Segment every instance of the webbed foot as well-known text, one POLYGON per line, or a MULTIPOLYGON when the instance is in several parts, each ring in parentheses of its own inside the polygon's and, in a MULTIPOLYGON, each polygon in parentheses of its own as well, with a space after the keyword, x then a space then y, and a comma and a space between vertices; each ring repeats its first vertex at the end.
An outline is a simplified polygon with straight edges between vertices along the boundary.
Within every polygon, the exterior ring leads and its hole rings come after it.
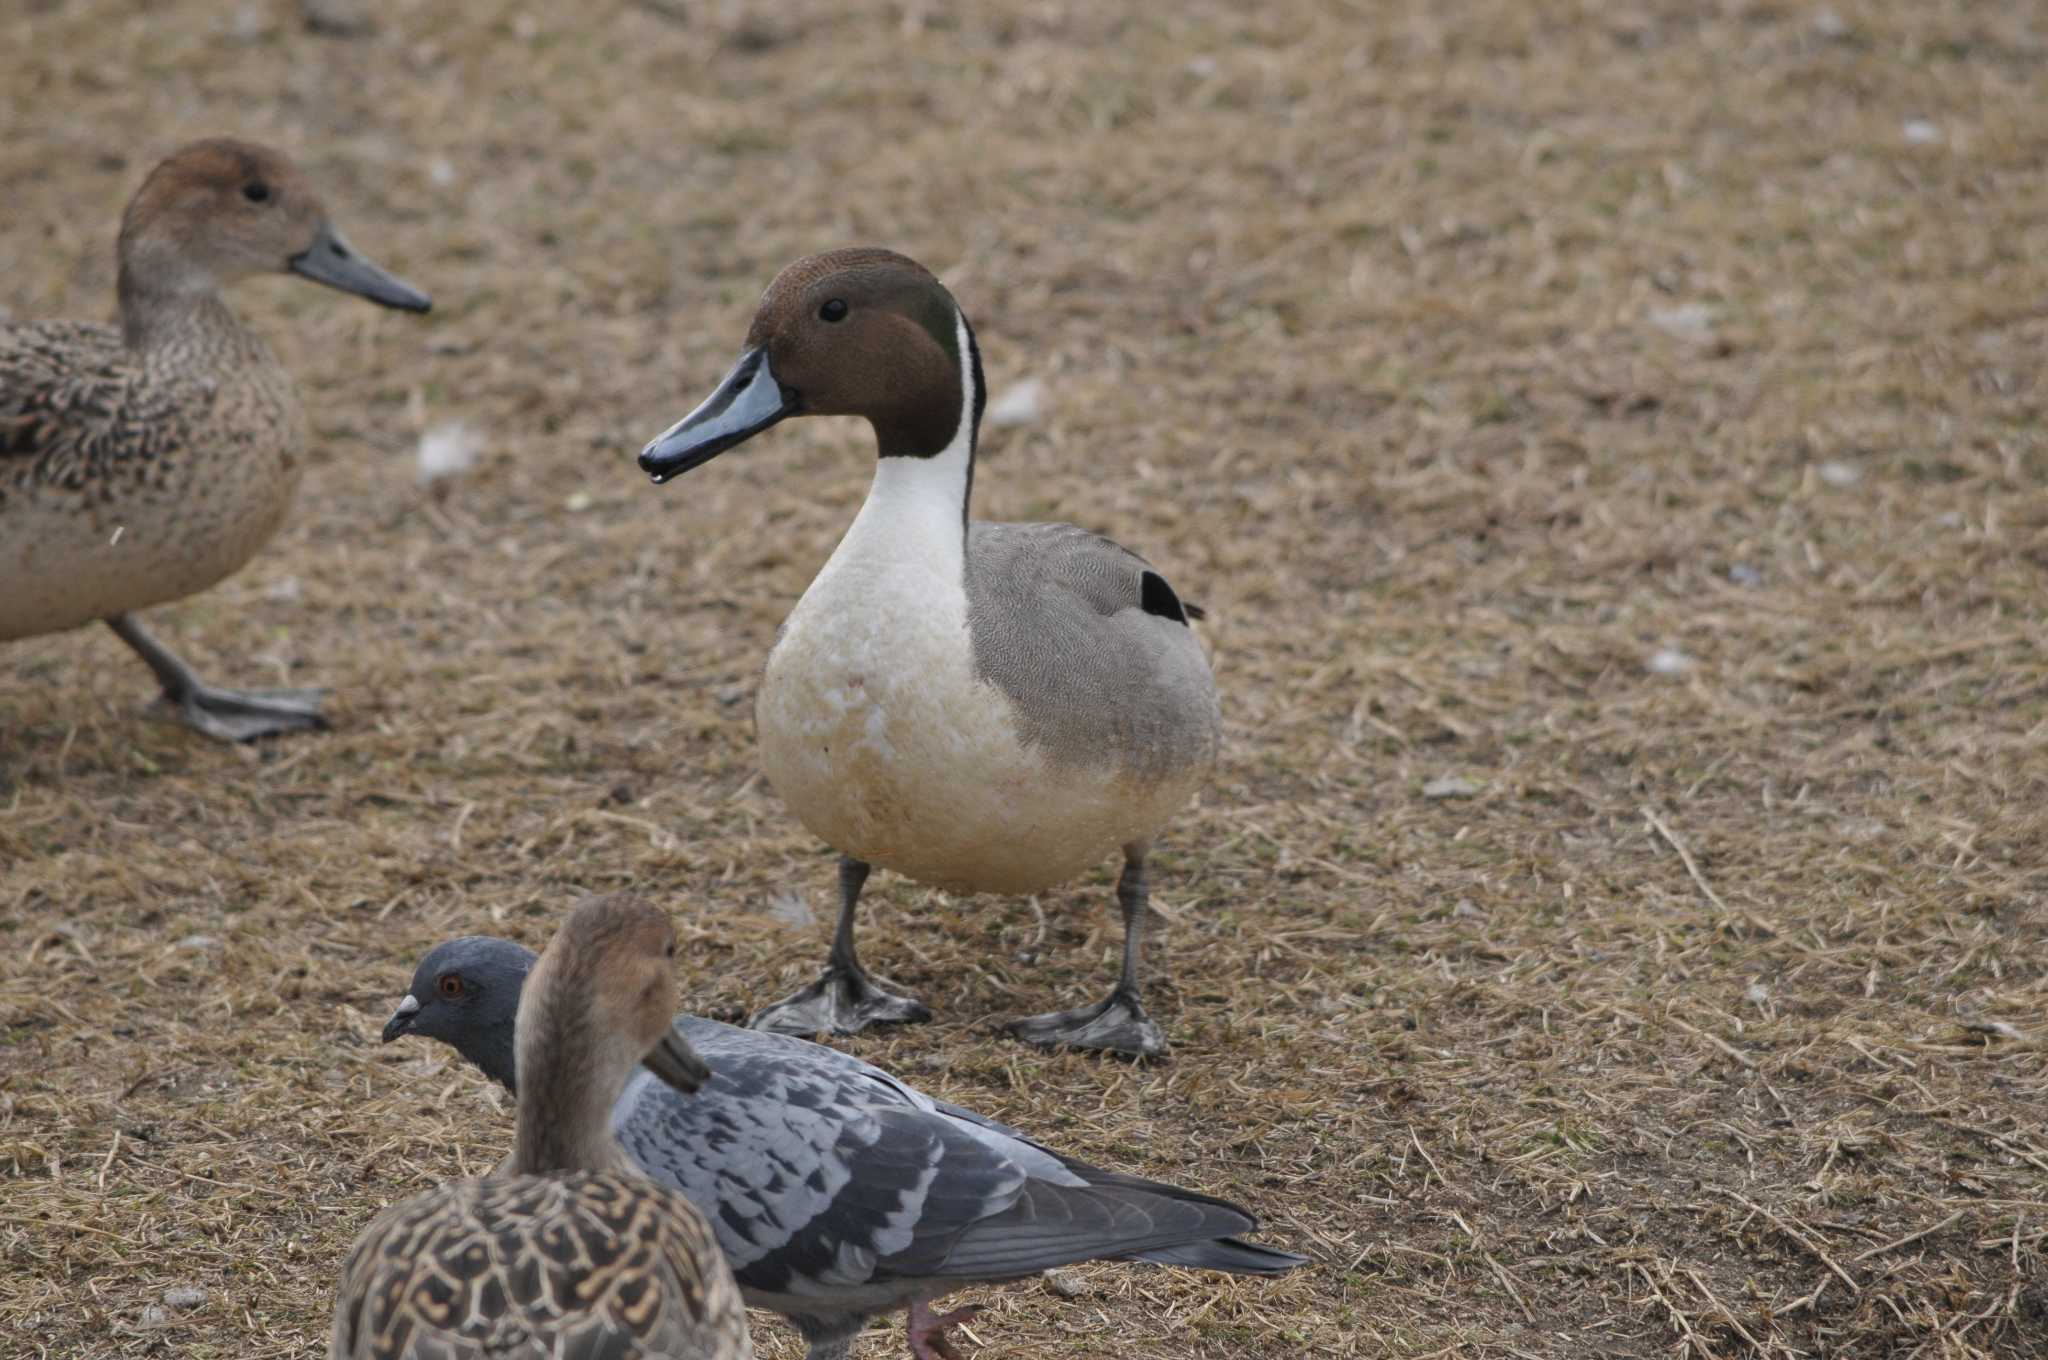
POLYGON ((183 724, 220 741, 239 742, 285 732, 325 729, 328 725, 319 708, 325 690, 301 689, 233 690, 206 685, 187 664, 151 635, 132 613, 109 616, 104 622, 147 663, 163 690, 159 703, 183 724))
POLYGON ((182 723, 220 741, 239 742, 288 732, 325 729, 329 726, 319 708, 326 691, 317 689, 231 690, 196 684, 177 697, 166 692, 161 701, 182 723))
POLYGON ((1164 1056, 1170 1048, 1162 1030, 1144 1011, 1135 993, 1120 987, 1102 1002, 1088 1007, 1039 1015, 1010 1022, 1010 1033, 1027 1042, 1046 1047, 1065 1047, 1110 1052, 1133 1058, 1147 1059, 1164 1056))
POLYGON ((933 1015, 921 1001, 887 991, 861 968, 836 963, 828 966, 817 980, 787 998, 767 1006, 748 1019, 749 1028, 806 1037, 822 1033, 851 1035, 877 1024, 927 1022, 933 1015))

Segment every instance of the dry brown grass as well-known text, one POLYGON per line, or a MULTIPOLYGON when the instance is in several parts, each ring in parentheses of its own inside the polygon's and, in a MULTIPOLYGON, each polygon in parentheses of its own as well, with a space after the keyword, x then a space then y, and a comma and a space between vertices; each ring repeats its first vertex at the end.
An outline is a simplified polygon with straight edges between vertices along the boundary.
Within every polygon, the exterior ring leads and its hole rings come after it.
MULTIPOLYGON (((1178 1055, 1155 1069, 1019 1050, 990 1019, 1095 995, 1116 949, 1106 872, 1029 906, 946 899, 878 875, 865 922, 870 957, 942 1010, 941 1023, 848 1047, 1079 1153, 1241 1197, 1319 1265, 1276 1283, 1089 1267, 1079 1300, 1003 1290, 974 1330, 987 1356, 2034 1356, 2048 1345, 2048 910, 2042 355, 2048 337, 2047 40, 2022 5, 1846 3, 1834 37, 1804 4, 1204 3, 1138 9, 1035 0, 979 6, 759 4, 529 6, 372 0, 373 37, 309 37, 283 2, 221 7, 33 2, 2 14, 0 299, 19 316, 103 312, 115 215, 150 161, 186 136, 228 130, 284 144, 311 163, 357 241, 437 295, 424 324, 286 283, 238 296, 300 374, 319 444, 297 521, 245 574, 153 622, 219 680, 331 684, 333 734, 229 751, 139 716, 146 676, 103 631, 14 645, 0 659, 0 1333, 29 1355, 307 1356, 320 1345, 335 1262, 377 1204, 489 1162, 508 1135, 481 1082, 434 1049, 378 1047, 374 1032, 422 949, 449 933, 494 928, 537 944, 576 893, 631 884, 664 896, 696 945, 695 1004, 729 1018, 807 976, 824 940, 768 914, 780 893, 829 909, 830 862, 754 776, 750 687, 773 628, 850 518, 867 474, 860 428, 809 421, 661 492, 628 459, 724 369, 765 279, 795 254, 858 240, 898 245, 943 270, 978 322, 994 385, 1045 378, 1049 418, 991 437, 977 507, 991 517, 1070 517, 1140 546, 1205 605, 1231 729, 1226 767, 1167 841, 1158 873, 1173 980, 1153 991, 1178 1055), (488 435, 483 462, 438 504, 414 485, 416 434, 454 418, 488 435), (145 1311, 178 1284, 208 1291, 193 1311, 145 1311), (1447 775, 1475 796, 1424 798, 1447 775)), ((788 1332, 764 1322, 763 1355, 795 1356, 788 1332)))

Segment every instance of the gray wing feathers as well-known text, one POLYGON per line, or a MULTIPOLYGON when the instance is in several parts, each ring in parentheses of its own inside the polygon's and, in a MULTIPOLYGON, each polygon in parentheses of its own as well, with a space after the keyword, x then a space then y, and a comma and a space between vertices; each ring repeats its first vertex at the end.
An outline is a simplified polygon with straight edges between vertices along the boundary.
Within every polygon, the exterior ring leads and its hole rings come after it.
POLYGON ((1308 1263, 1309 1257, 1243 1241, 1233 1236, 1134 1253, 1135 1258, 1154 1263, 1240 1275, 1263 1276, 1278 1275, 1308 1263))
MULTIPOLYGON (((1005 1125, 923 1094, 848 1054, 779 1036, 688 1018, 683 1028, 715 1073, 695 1096, 681 1097, 651 1078, 636 1078, 615 1110, 613 1124, 623 1146, 653 1178, 676 1187, 704 1210, 742 1288, 765 1294, 817 1296, 891 1280, 1012 1278, 1080 1260, 1143 1255, 1243 1233, 1256 1225, 1250 1215, 1221 1199, 1065 1159, 1005 1125)), ((1274 1264, 1219 1248, 1216 1268, 1257 1274, 1274 1264)))
POLYGON ((722 1249, 738 1274, 786 1247, 803 1227, 827 1214, 855 1172, 852 1162, 837 1151, 839 1143, 860 1139, 868 1122, 857 1113, 828 1108, 830 1093, 814 1082, 793 1082, 774 1069, 728 1063, 714 1066, 714 1078, 696 1097, 682 1098, 652 1078, 638 1079, 614 1112, 615 1132, 628 1154, 655 1178, 673 1186, 707 1210, 722 1249))
POLYGON ((968 1279, 1007 1279, 1078 1261, 1127 1255, 1248 1230, 1255 1224, 1241 1212, 1194 1200, 1171 1198, 1122 1186, 1090 1186, 1077 1190, 1032 1179, 1007 1212, 983 1220, 961 1237, 936 1275, 968 1279))
POLYGON ((636 1079, 613 1114, 621 1144, 647 1172, 702 1205, 742 1286, 762 1291, 855 1285, 941 1259, 933 1246, 1010 1203, 1028 1173, 932 1111, 930 1100, 859 1060, 821 1047, 703 1021, 690 1021, 684 1028, 714 1070, 713 1079, 693 1097, 679 1097, 652 1079, 636 1079))
POLYGON ((1214 757, 1221 725, 1208 660, 1185 621, 1146 611, 1145 577, 1150 573, 1170 597, 1163 578, 1138 555, 1105 538, 1070 525, 975 522, 969 526, 966 582, 970 629, 977 671, 1013 700, 1027 739, 1059 761, 1090 766, 1108 761, 1137 778, 1156 778, 1206 766, 1214 757))

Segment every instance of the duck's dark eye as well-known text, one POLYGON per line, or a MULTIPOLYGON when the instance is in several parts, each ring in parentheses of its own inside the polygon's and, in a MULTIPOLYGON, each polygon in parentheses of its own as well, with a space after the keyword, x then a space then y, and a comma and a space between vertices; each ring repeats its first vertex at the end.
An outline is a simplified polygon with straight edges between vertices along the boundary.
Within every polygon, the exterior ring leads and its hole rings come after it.
POLYGON ((438 991, 445 997, 453 998, 461 996, 463 992, 463 984, 460 975, 452 972, 441 976, 438 980, 438 991))
POLYGON ((264 181, 256 180, 245 184, 243 190, 244 198, 253 203, 262 203, 268 201, 271 196, 271 188, 264 181))
POLYGON ((836 323, 844 319, 848 312, 848 305, 844 300, 835 298, 825 302, 819 312, 820 318, 829 323, 836 323))

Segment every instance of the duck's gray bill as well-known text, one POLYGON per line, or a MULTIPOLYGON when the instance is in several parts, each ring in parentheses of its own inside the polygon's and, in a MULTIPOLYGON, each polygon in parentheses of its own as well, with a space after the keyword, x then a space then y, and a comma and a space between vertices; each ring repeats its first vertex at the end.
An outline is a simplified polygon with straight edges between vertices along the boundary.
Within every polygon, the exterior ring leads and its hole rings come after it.
POLYGON ((711 1069, 686 1038, 679 1027, 674 1024, 642 1059, 642 1064, 668 1085, 686 1094, 694 1093, 711 1077, 711 1069))
POLYGON ((427 312, 431 305, 429 297, 358 253, 331 224, 322 223, 310 248, 289 260, 290 270, 311 280, 364 297, 383 306, 416 312, 427 312))
POLYGON ((389 1043, 410 1030, 415 1015, 421 1008, 419 1001, 408 993, 398 1004, 393 1014, 382 1031, 382 1042, 389 1043))
POLYGON ((798 395, 785 389, 774 375, 764 348, 749 349, 708 398, 677 423, 645 446, 638 459, 640 467, 658 484, 693 469, 798 411, 798 395))

